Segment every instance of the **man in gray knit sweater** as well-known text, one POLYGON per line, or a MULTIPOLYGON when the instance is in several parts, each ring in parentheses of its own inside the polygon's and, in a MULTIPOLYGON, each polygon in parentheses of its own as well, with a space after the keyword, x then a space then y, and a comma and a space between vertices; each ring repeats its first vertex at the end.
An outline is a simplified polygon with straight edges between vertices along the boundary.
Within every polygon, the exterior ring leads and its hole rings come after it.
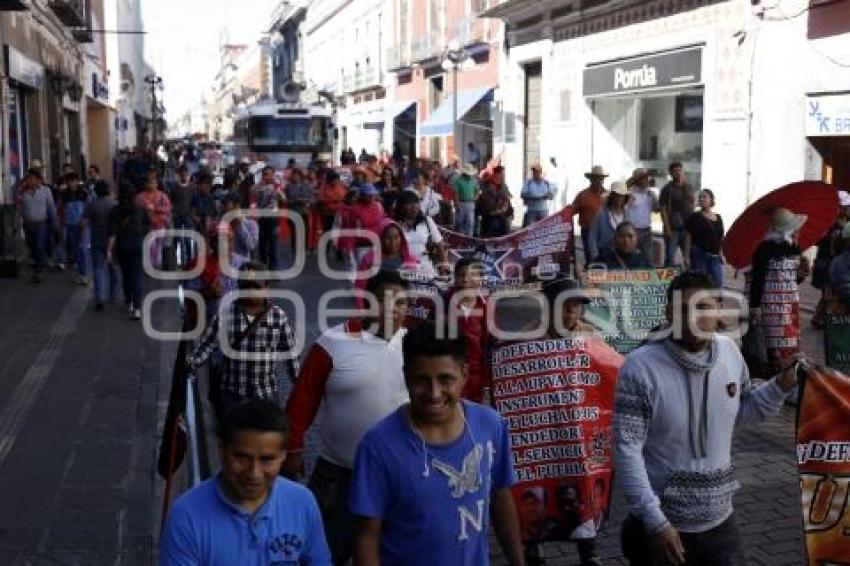
POLYGON ((631 511, 622 528, 623 552, 633 566, 650 566, 662 564, 727 566, 744 564, 740 538, 733 516, 732 498, 739 485, 734 476, 730 453, 734 425, 760 422, 778 411, 797 381, 796 364, 756 389, 752 389, 747 368, 737 347, 730 338, 716 334, 719 319, 716 287, 710 277, 689 271, 674 279, 668 291, 668 320, 672 330, 666 338, 650 341, 627 356, 619 374, 614 420, 616 473, 631 511))

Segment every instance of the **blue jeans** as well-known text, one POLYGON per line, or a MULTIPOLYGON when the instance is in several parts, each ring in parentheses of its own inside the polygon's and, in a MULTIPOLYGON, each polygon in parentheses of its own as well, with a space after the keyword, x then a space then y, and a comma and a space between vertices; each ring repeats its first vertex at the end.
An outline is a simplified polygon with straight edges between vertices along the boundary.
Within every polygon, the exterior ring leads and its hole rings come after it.
POLYGON ((73 261, 76 267, 77 273, 81 276, 85 277, 88 272, 88 268, 87 247, 85 239, 85 228, 81 225, 76 225, 68 224, 66 227, 66 242, 68 255, 69 259, 73 261))
POLYGON ((526 210, 523 221, 523 227, 528 226, 533 223, 541 220, 547 217, 549 212, 544 211, 526 210))
POLYGON ((107 251, 105 246, 97 245, 92 247, 91 256, 92 254, 92 270, 94 296, 96 303, 104 303, 107 299, 106 295, 108 282, 107 263, 107 251))
POLYGON ((24 224, 25 239, 31 255, 35 263, 35 273, 39 274, 45 271, 47 259, 47 251, 49 235, 49 224, 46 220, 41 222, 27 223, 24 224))
POLYGON ((475 221, 475 201, 462 201, 458 203, 456 222, 456 230, 461 233, 470 237, 474 235, 475 221))
POLYGON ((672 229, 672 235, 667 237, 666 233, 664 237, 665 245, 665 267, 672 267, 680 265, 676 261, 676 257, 679 249, 682 245, 684 237, 684 229, 682 228, 672 229))
POLYGON ((696 246, 692 245, 690 254, 691 270, 701 272, 712 277, 718 287, 722 287, 723 283, 723 265, 720 256, 708 253, 696 246))

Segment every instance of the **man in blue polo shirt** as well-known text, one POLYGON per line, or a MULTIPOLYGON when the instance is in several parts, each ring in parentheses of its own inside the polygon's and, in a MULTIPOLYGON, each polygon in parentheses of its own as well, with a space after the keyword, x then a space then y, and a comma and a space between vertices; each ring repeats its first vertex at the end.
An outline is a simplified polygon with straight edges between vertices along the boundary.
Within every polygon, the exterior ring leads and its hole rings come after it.
POLYGON ((160 565, 165 566, 329 566, 331 562, 317 503, 307 488, 278 476, 285 454, 284 448, 288 431, 283 413, 273 402, 266 400, 252 400, 239 405, 226 414, 220 427, 221 472, 185 494, 176 502, 170 512, 160 540, 160 565))
POLYGON ((510 487, 515 482, 506 424, 495 410, 460 399, 466 380, 465 341, 440 335, 433 324, 423 323, 409 330, 403 341, 404 375, 411 400, 381 421, 366 434, 358 447, 349 500, 352 513, 356 515, 355 566, 477 566, 489 563, 488 533, 490 520, 510 565, 523 565, 523 554, 518 520, 510 487))

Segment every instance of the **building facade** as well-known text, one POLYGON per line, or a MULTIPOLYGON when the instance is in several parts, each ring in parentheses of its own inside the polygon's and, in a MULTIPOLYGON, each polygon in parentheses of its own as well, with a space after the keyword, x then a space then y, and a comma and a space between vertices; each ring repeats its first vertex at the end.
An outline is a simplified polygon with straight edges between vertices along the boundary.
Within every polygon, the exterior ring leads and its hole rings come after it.
POLYGON ((658 187, 667 182, 667 165, 679 160, 694 186, 712 188, 717 196, 717 211, 731 221, 750 203, 773 188, 805 178, 842 178, 842 142, 819 140, 807 108, 841 108, 850 80, 849 2, 840 1, 819 7, 813 1, 782 2, 782 13, 746 0, 653 0, 649 2, 566 0, 530 3, 513 0, 487 12, 488 16, 505 19, 510 53, 501 72, 498 105, 504 110, 502 136, 493 139, 504 156, 510 187, 520 187, 531 163, 542 161, 550 179, 560 186, 559 204, 566 204, 587 184, 583 174, 595 163, 604 166, 614 178, 626 179, 636 167, 648 168, 658 187), (841 28, 838 15, 822 15, 834 9, 846 20, 841 28))
POLYGON ((479 19, 480 14, 499 1, 489 0, 388 0, 386 9, 390 38, 386 53, 387 66, 394 79, 390 82, 391 97, 394 101, 385 129, 385 136, 397 150, 408 156, 422 156, 446 161, 454 159, 470 143, 474 144, 482 165, 496 154, 493 146, 494 124, 500 120, 495 102, 498 98, 500 61, 503 57, 503 26, 498 19, 479 19), (454 63, 449 56, 450 51, 459 55, 454 63))
POLYGON ((334 153, 338 156, 343 148, 351 147, 355 152, 365 151, 374 155, 387 148, 387 141, 384 136, 386 115, 390 105, 387 100, 385 51, 388 25, 384 0, 318 0, 310 2, 302 28, 306 86, 310 91, 323 93, 325 100, 334 108, 337 133, 334 153))
MULTIPOLYGON (((119 148, 129 149, 144 145, 149 134, 150 106, 148 99, 149 89, 145 82, 144 35, 134 33, 118 35, 118 46, 119 68, 118 73, 111 72, 110 77, 117 77, 118 81, 115 98, 116 112, 116 137, 119 148)), ((115 3, 116 14, 115 22, 119 30, 143 31, 143 23, 141 11, 141 0, 110 0, 115 3)))

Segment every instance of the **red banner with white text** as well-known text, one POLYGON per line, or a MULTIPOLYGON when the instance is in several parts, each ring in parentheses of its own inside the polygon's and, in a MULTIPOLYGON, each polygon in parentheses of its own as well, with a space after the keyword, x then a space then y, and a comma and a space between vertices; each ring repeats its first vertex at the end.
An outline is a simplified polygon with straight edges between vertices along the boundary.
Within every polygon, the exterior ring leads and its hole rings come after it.
POLYGON ((576 337, 504 344, 493 351, 493 404, 508 423, 514 465, 519 481, 512 489, 520 518, 523 541, 528 542, 594 538, 606 517, 610 500, 612 473, 612 423, 617 374, 623 358, 599 337, 576 337))

